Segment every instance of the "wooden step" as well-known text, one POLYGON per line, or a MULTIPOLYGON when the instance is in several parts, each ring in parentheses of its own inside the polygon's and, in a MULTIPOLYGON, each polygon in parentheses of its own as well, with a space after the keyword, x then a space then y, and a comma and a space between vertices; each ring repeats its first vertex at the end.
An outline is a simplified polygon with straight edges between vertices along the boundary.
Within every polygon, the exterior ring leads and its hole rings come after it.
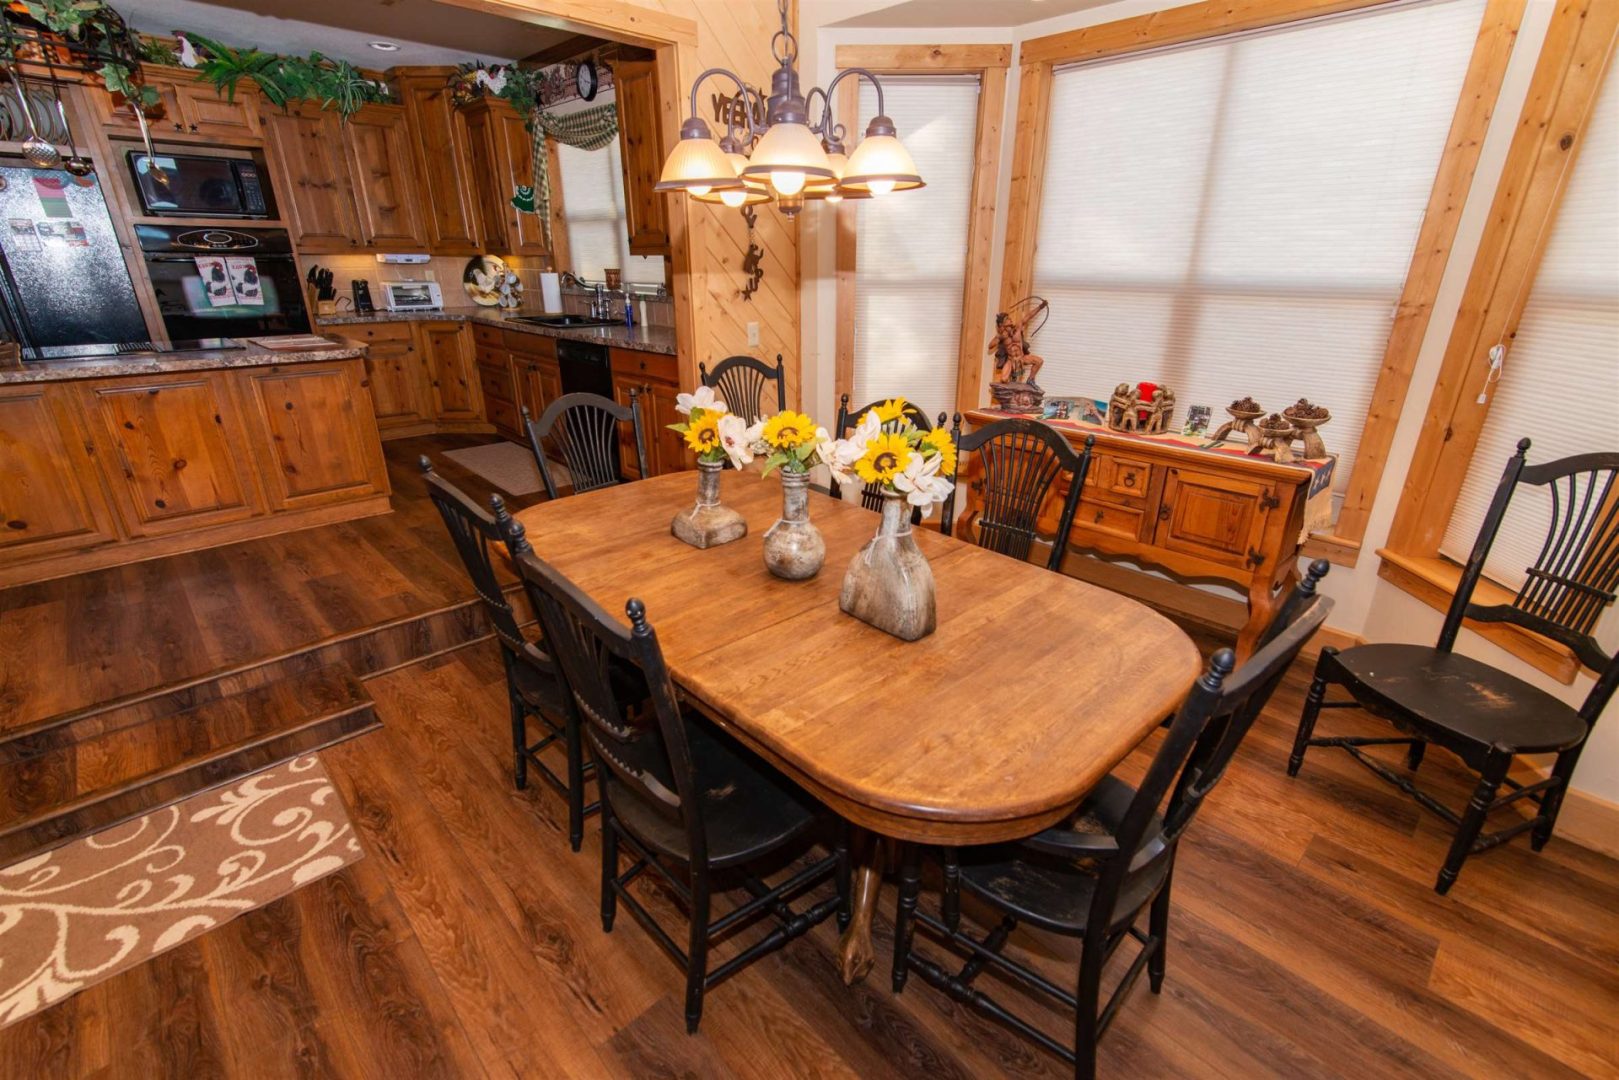
POLYGON ((221 785, 379 727, 369 695, 352 672, 337 664, 207 697, 191 707, 160 712, 98 731, 85 727, 60 728, 48 745, 37 739, 0 760, 0 866, 6 866, 92 832, 104 829, 221 785))

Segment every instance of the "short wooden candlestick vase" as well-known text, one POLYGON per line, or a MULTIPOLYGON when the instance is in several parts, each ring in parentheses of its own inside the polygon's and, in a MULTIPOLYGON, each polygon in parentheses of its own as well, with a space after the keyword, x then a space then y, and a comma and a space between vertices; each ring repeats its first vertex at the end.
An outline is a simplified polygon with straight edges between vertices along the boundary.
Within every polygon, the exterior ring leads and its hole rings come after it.
POLYGON ((671 532, 678 539, 700 549, 706 549, 734 541, 746 535, 747 524, 741 513, 720 504, 720 475, 725 467, 723 463, 699 462, 697 499, 694 506, 678 513, 671 522, 671 532))
POLYGON ((884 493, 878 533, 856 554, 849 566, 840 592, 840 609, 849 615, 906 641, 918 640, 935 631, 937 622, 934 580, 929 563, 914 539, 909 506, 901 495, 884 493))
POLYGON ((824 564, 826 552, 825 542, 818 528, 808 519, 808 472, 780 471, 783 494, 783 515, 768 529, 763 538, 763 552, 765 565, 774 576, 788 580, 803 580, 814 577, 824 564))

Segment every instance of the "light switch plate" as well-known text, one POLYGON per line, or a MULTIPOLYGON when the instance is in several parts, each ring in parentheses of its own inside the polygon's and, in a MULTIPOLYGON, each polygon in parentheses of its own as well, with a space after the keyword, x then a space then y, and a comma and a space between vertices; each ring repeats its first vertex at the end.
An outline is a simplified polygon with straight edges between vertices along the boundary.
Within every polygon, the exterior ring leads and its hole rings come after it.
POLYGON ((747 323, 748 346, 759 346, 761 342, 760 335, 760 328, 758 322, 751 321, 747 323))

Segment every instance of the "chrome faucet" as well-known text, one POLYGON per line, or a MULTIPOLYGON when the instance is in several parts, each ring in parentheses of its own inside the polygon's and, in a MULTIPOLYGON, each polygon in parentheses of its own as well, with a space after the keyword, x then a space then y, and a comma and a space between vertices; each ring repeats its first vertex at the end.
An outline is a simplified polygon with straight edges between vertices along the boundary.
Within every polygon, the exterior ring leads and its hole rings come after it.
POLYGON ((590 314, 593 319, 607 319, 611 301, 607 298, 605 284, 597 283, 594 287, 591 301, 590 314))

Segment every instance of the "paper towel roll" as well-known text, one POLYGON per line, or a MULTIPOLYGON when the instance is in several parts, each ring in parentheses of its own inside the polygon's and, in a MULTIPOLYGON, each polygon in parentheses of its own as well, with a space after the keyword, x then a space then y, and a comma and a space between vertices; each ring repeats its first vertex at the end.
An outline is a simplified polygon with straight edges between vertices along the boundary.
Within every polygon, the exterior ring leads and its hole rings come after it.
POLYGON ((550 313, 554 313, 563 311, 560 277, 558 273, 542 273, 540 277, 543 311, 550 313))

